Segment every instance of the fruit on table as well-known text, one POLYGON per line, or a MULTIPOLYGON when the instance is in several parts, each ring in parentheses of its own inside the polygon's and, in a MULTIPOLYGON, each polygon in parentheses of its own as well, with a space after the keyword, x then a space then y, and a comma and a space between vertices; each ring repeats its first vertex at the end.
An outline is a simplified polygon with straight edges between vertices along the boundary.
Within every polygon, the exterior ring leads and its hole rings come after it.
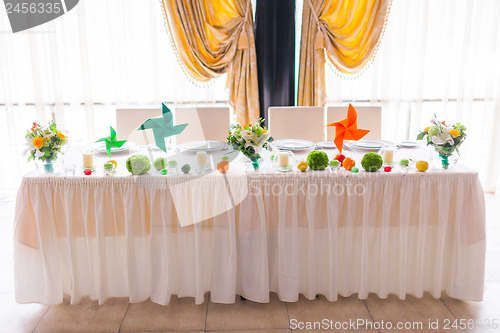
POLYGON ((299 170, 302 172, 305 172, 306 171, 308 167, 308 163, 306 161, 302 161, 298 163, 297 168, 299 170))
POLYGON ((401 159, 399 163, 401 167, 402 166, 408 166, 409 164, 409 160, 407 159, 401 159))
POLYGON ((416 162, 416 167, 418 171, 425 172, 429 167, 428 162, 424 161, 420 161, 416 162))
POLYGON ((327 154, 325 152, 321 151, 313 151, 308 154, 307 158, 307 162, 310 169, 315 170, 323 170, 327 167, 329 163, 329 159, 327 154))
POLYGON ((126 162, 126 169, 134 175, 140 175, 145 173, 150 170, 151 163, 149 159, 146 155, 138 154, 136 154, 129 157, 126 162))
POLYGON ((228 172, 230 165, 228 161, 227 160, 223 160, 217 164, 217 168, 219 172, 223 173, 223 174, 228 172))
POLYGON ((356 167, 352 167, 351 172, 356 173, 360 172, 358 171, 360 170, 356 167))
POLYGON ((384 166, 384 171, 387 172, 391 172, 392 168, 391 166, 386 166, 385 168, 384 166))
POLYGON ((362 159, 361 164, 363 168, 364 169, 369 172, 375 172, 379 170, 382 166, 383 162, 382 158, 379 154, 372 152, 364 155, 362 159))
POLYGON ((330 166, 333 167, 340 167, 341 163, 341 162, 337 160, 334 160, 330 161, 330 166))
POLYGON ((110 160, 106 162, 108 163, 112 163, 113 164, 115 169, 116 169, 117 165, 117 161, 115 160, 110 160))
POLYGON ((188 164, 186 164, 181 167, 181 171, 185 174, 188 174, 190 172, 191 168, 192 167, 188 164))
POLYGON ((164 157, 159 157, 155 159, 154 164, 155 169, 158 170, 164 169, 166 167, 167 161, 164 157))
POLYGON ((167 169, 163 169, 160 171, 161 175, 167 175, 168 172, 167 169))
POLYGON ((104 170, 108 171, 112 171, 115 167, 115 165, 114 164, 110 162, 105 162, 103 166, 104 170))
POLYGON ((355 161, 352 159, 348 157, 346 157, 343 161, 343 167, 347 170, 351 170, 355 165, 355 161))
POLYGON ((346 157, 342 154, 340 153, 336 155, 334 159, 335 160, 339 161, 341 166, 342 166, 343 162, 346 157))
POLYGON ((92 174, 92 170, 90 169, 85 169, 84 172, 85 175, 91 175, 92 174))

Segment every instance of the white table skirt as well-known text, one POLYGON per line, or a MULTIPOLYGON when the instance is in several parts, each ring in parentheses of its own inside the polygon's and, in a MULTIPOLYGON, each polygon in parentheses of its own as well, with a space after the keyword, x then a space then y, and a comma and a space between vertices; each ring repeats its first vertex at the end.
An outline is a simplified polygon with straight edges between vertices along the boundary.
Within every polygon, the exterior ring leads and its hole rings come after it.
POLYGON ((444 292, 453 298, 482 301, 484 278, 485 237, 484 196, 476 172, 449 172, 436 173, 342 174, 317 173, 274 175, 256 174, 252 175, 228 174, 227 181, 218 173, 187 182, 158 176, 91 178, 38 177, 24 178, 17 197, 15 228, 15 266, 16 298, 18 302, 61 303, 64 295, 69 295, 73 304, 88 295, 102 303, 109 297, 129 297, 131 303, 149 299, 160 304, 168 304, 172 295, 195 297, 196 303, 202 303, 208 291, 212 302, 233 303, 237 294, 258 302, 268 302, 270 292, 276 292, 283 301, 296 301, 301 293, 311 300, 319 293, 331 300, 357 293, 361 300, 373 292, 383 299, 393 293, 403 300, 407 294, 421 297, 425 291, 438 298, 444 292), (183 227, 178 224, 178 215, 213 216, 205 221, 183 227), (226 193, 228 188, 238 204, 233 209, 226 193))

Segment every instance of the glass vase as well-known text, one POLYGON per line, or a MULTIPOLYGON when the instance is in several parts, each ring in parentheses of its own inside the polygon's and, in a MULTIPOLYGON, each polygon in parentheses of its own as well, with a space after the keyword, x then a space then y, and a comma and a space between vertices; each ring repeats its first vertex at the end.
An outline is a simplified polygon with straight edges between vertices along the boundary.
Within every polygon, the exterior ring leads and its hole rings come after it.
POLYGON ((50 174, 55 173, 59 171, 59 164, 57 160, 58 159, 46 159, 45 161, 39 160, 37 160, 37 167, 40 172, 44 174, 50 174))
POLYGON ((456 164, 459 158, 458 154, 454 151, 451 155, 447 154, 442 154, 435 150, 435 151, 432 152, 431 157, 432 164, 438 169, 444 170, 448 170, 453 168, 456 164))
POLYGON ((250 159, 251 163, 252 166, 254 171, 258 171, 260 168, 260 163, 258 158, 253 158, 255 159, 250 159))

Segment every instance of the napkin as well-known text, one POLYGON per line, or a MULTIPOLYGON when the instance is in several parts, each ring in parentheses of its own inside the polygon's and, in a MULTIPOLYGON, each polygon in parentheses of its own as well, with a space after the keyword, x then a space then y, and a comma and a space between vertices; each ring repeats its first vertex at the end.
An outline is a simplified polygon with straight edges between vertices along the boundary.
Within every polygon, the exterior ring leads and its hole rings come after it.
POLYGON ((156 118, 151 118, 145 121, 137 130, 141 130, 152 129, 156 145, 160 149, 166 153, 165 138, 167 137, 174 136, 180 134, 189 124, 182 124, 175 126, 173 124, 173 118, 172 113, 164 103, 162 103, 162 117, 156 118))
POLYGON ((102 138, 96 141, 97 142, 105 142, 106 146, 106 150, 107 154, 111 157, 111 147, 113 147, 120 148, 127 140, 118 141, 116 138, 116 132, 110 125, 110 136, 108 137, 102 138))
POLYGON ((343 144, 343 140, 354 140, 356 141, 362 138, 370 132, 370 130, 362 129, 357 129, 357 113, 354 107, 349 103, 347 118, 327 125, 328 126, 335 126, 335 135, 334 142, 339 151, 342 152, 343 144))

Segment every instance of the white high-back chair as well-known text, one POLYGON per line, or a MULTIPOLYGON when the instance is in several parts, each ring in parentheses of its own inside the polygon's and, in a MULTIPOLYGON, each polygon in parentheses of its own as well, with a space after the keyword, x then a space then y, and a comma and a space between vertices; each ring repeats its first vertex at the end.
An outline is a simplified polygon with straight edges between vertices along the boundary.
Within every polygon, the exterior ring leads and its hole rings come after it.
MULTIPOLYGON (((370 139, 381 139, 381 106, 354 106, 357 112, 358 116, 358 120, 357 124, 359 129, 367 129, 371 131, 363 138, 370 139)), ((348 106, 331 106, 327 108, 327 124, 340 120, 345 119, 347 115, 348 106)), ((333 140, 335 131, 335 127, 327 127, 327 137, 329 141, 333 140)))
POLYGON ((284 139, 302 139, 317 142, 325 141, 325 137, 326 133, 325 128, 325 115, 323 107, 294 106, 292 107, 270 107, 268 111, 268 121, 270 133, 275 140, 284 139))
POLYGON ((174 114, 174 121, 176 125, 187 123, 189 124, 182 133, 176 136, 177 144, 180 144, 185 142, 203 140, 215 140, 223 142, 227 142, 227 135, 230 123, 230 112, 229 107, 188 107, 184 108, 176 108, 174 114))
POLYGON ((129 141, 139 145, 153 144, 155 143, 152 130, 136 131, 146 119, 153 118, 157 118, 162 116, 161 108, 153 108, 147 109, 116 109, 117 128, 116 129, 118 139, 125 138, 129 141))

